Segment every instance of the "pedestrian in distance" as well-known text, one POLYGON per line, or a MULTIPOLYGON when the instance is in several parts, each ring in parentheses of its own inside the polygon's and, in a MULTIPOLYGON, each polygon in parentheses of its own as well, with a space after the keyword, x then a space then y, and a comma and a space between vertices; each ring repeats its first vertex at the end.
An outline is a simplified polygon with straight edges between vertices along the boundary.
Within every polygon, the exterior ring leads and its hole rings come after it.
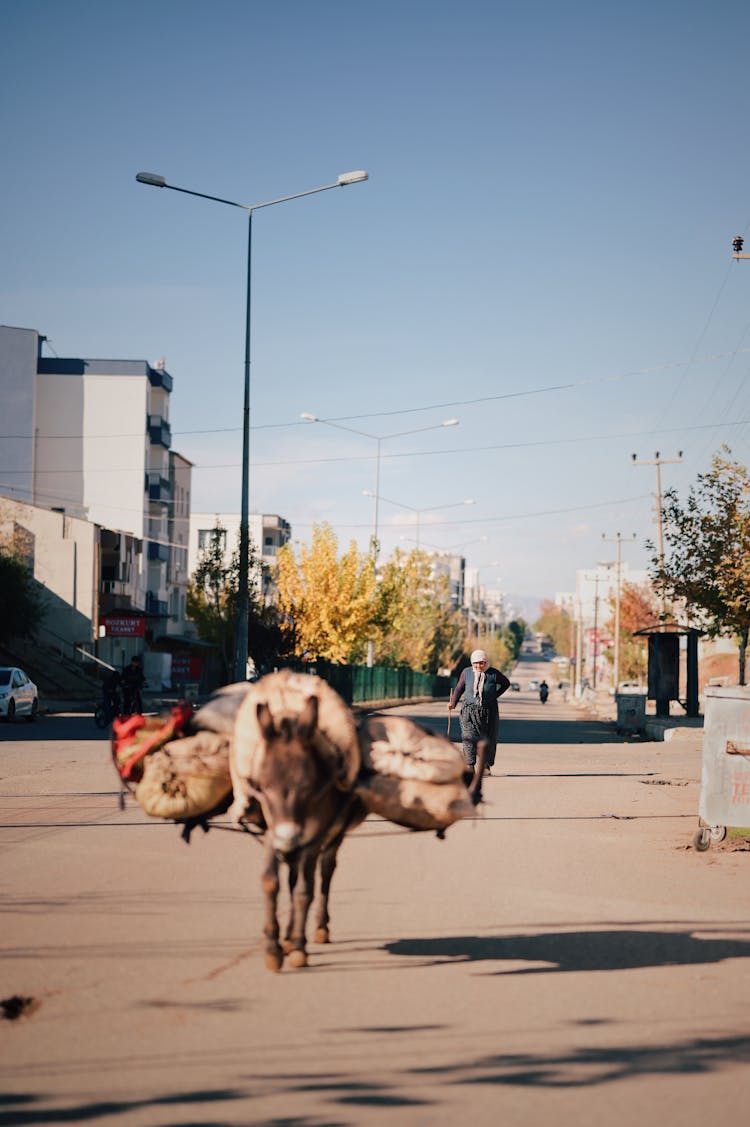
POLYGON ((484 650, 476 649, 471 654, 471 666, 462 671, 448 702, 449 724, 451 712, 463 697, 460 715, 462 749, 467 765, 473 769, 477 759, 477 745, 481 739, 487 742, 485 773, 490 774, 495 761, 496 747, 499 729, 499 697, 510 688, 510 681, 501 671, 489 665, 488 656, 484 650))

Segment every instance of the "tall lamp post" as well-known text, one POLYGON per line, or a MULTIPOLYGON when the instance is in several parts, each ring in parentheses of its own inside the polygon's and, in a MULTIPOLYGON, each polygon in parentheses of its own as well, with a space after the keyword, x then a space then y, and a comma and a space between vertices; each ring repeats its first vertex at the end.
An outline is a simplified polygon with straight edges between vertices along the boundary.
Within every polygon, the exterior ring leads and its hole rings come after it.
POLYGON ((459 425, 459 420, 455 419, 444 420, 440 423, 418 428, 381 435, 376 435, 335 422, 321 418, 308 412, 301 412, 300 417, 308 421, 323 424, 377 441, 376 468, 376 482, 374 492, 364 491, 366 495, 374 496, 375 500, 373 551, 376 558, 379 550, 378 537, 378 514, 381 449, 381 445, 383 441, 390 439, 437 429, 459 425))
POLYGON ((249 560, 249 439, 251 336, 251 274, 252 218, 255 210, 367 180, 369 174, 362 169, 339 175, 334 183, 251 205, 247 205, 169 184, 163 176, 146 172, 139 172, 136 176, 137 182, 161 188, 165 188, 245 210, 248 216, 246 310, 245 317, 245 339, 242 472, 239 559, 239 568, 235 662, 235 681, 245 681, 247 676, 249 599, 248 594, 249 560))
POLYGON ((420 542, 420 519, 422 514, 434 511, 466 505, 472 505, 477 502, 473 499, 466 499, 456 502, 443 505, 438 505, 419 509, 404 503, 386 497, 382 495, 379 496, 371 490, 363 490, 363 495, 374 498, 377 506, 378 501, 382 500, 389 504, 406 509, 416 514, 416 544, 418 549, 420 542))

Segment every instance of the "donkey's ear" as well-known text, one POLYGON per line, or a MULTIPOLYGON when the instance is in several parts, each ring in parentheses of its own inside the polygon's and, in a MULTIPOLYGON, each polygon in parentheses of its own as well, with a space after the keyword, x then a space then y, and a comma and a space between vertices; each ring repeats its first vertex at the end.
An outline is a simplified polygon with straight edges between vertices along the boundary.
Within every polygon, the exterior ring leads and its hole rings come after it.
POLYGON ((256 716, 261 733, 265 739, 269 740, 273 738, 275 734, 273 719, 267 704, 264 702, 259 702, 256 707, 256 716))
POLYGON ((303 739, 309 740, 317 729, 318 723, 318 700, 315 695, 311 695, 306 701, 299 715, 297 722, 297 727, 298 735, 303 739))

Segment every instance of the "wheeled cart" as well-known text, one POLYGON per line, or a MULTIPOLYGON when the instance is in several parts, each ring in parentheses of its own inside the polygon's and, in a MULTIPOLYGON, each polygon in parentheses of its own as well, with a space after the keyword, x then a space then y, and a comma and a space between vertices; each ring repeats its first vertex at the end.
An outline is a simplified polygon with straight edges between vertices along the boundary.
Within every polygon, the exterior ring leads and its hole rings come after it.
POLYGON ((705 696, 701 789, 699 805, 699 827, 694 839, 694 846, 700 851, 706 851, 713 841, 722 841, 729 827, 750 827, 750 686, 736 687, 708 687, 705 696))

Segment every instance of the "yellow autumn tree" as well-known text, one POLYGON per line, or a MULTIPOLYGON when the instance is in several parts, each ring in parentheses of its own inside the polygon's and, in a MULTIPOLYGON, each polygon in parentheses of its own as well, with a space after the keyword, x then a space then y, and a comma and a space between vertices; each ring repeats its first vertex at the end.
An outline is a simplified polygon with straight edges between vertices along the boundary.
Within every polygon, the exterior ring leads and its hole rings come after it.
POLYGON ((298 558, 290 544, 284 545, 278 553, 277 604, 281 615, 294 624, 298 653, 337 663, 356 663, 362 661, 377 617, 377 587, 373 556, 359 552, 355 541, 351 541, 348 550, 339 557, 337 537, 329 525, 314 525, 311 546, 300 545, 298 558))

